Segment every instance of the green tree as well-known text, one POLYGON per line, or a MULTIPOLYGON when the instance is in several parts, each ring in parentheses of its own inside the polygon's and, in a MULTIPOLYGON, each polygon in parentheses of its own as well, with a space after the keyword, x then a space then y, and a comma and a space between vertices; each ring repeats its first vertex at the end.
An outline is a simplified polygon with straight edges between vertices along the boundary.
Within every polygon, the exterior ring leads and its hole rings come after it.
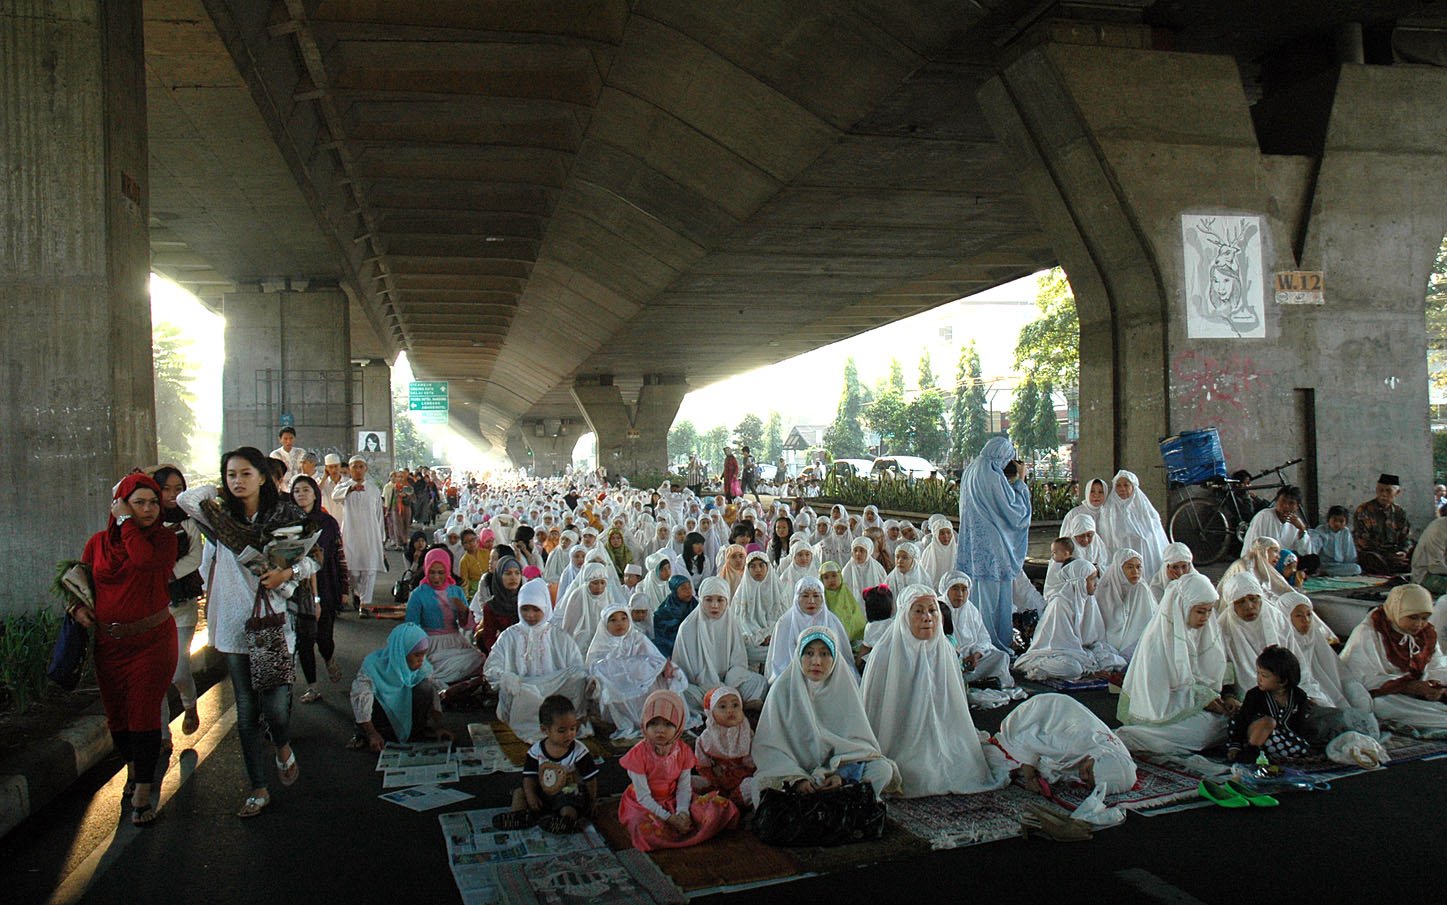
POLYGON ((924 391, 937 386, 937 382, 932 367, 931 359, 928 349, 923 351, 919 366, 919 390, 924 391))
POLYGON ((737 443, 741 446, 748 446, 757 458, 762 447, 764 434, 764 423, 758 416, 751 413, 744 416, 735 429, 734 433, 737 443))
POLYGON ((776 461, 783 452, 783 436, 781 415, 776 411, 770 411, 766 426, 763 447, 763 460, 770 463, 776 461))
POLYGON ((834 457, 841 458, 863 457, 867 453, 861 421, 865 404, 865 393, 854 361, 852 357, 846 360, 844 368, 844 385, 835 419, 824 435, 824 444, 834 457))
POLYGON ((977 455, 988 439, 989 427, 988 399, 983 379, 981 362, 974 342, 970 341, 962 347, 956 373, 956 382, 952 413, 951 449, 949 459, 951 466, 960 467, 977 455))
POLYGON ((674 424, 669 431, 667 441, 668 454, 671 462, 675 462, 686 459, 689 454, 698 451, 698 432, 691 420, 685 419, 674 424))
POLYGON ((946 424, 946 414, 949 407, 949 397, 937 387, 930 386, 918 395, 907 407, 906 420, 908 427, 908 451, 938 464, 943 464, 950 448, 949 433, 946 424))
POLYGON ((196 421, 193 407, 195 399, 190 387, 191 373, 184 350, 185 344, 178 328, 170 324, 161 323, 153 331, 154 388, 158 453, 160 461, 178 465, 184 471, 193 471, 190 440, 196 429, 196 421))
POLYGON ((1058 449, 1058 431, 1052 394, 1054 389, 1048 384, 1028 376, 1017 389, 1010 410, 1010 438, 1022 456, 1032 458, 1039 453, 1055 454, 1058 449))
POLYGON ((890 362, 890 369, 886 384, 881 390, 881 395, 888 390, 894 390, 903 395, 906 389, 905 381, 902 367, 898 360, 892 358, 890 362))
POLYGON ((870 429, 880 435, 879 455, 905 453, 910 431, 909 406, 901 392, 889 385, 865 410, 865 419, 870 429))
POLYGON ((698 441, 700 457, 705 461, 711 474, 716 475, 721 472, 724 460, 723 449, 727 445, 729 437, 729 429, 725 426, 717 426, 700 435, 698 441))
POLYGON ((1439 249, 1429 279, 1426 298, 1426 310, 1429 345, 1429 369, 1434 386, 1447 389, 1447 237, 1443 243, 1439 249))
POLYGON ((1022 329, 1015 348, 1014 365, 1018 371, 1043 383, 1073 389, 1079 385, 1079 353, 1080 335, 1078 314, 1070 287, 1063 270, 1058 267, 1039 275, 1036 301, 1040 315, 1022 329))
MULTIPOLYGON (((393 392, 392 402, 393 410, 393 441, 392 454, 396 468, 413 468, 431 464, 437 460, 431 443, 419 430, 409 413, 406 387, 402 387, 393 392)), ((370 480, 383 480, 386 475, 370 475, 370 480)))

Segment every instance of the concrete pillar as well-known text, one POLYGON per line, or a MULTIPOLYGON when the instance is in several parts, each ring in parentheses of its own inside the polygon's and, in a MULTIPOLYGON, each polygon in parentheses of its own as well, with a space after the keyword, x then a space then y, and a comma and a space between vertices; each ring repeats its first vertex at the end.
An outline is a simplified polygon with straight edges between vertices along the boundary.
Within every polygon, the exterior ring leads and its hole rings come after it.
POLYGON ((321 455, 331 452, 347 456, 357 445, 354 376, 350 355, 349 304, 341 289, 314 291, 238 292, 223 296, 226 359, 223 374, 223 447, 229 449, 248 444, 267 452, 278 446, 278 431, 288 419, 297 432, 297 445, 321 455))
POLYGON ((572 395, 590 428, 597 436, 599 465, 605 468, 610 481, 622 477, 634 478, 664 471, 667 465, 667 434, 684 396, 689 390, 684 378, 668 375, 646 375, 636 402, 631 405, 625 402, 621 392, 608 375, 589 379, 579 379, 572 389, 572 395))
POLYGON ((527 444, 523 437, 521 424, 513 426, 508 432, 505 442, 505 454, 514 468, 531 472, 534 468, 527 444))
POLYGON ((561 476, 572 461, 572 453, 584 428, 582 422, 565 419, 545 419, 534 421, 525 421, 520 424, 521 437, 531 455, 529 467, 540 477, 561 476))
POLYGON ((394 432, 390 367, 384 359, 368 359, 352 364, 353 390, 360 388, 361 400, 354 400, 353 414, 360 413, 360 423, 353 424, 348 451, 341 453, 344 462, 354 453, 363 455, 369 462, 369 474, 381 480, 395 468, 394 432), (384 439, 382 452, 367 451, 359 438, 375 432, 384 439))
POLYGON ((1218 426, 1231 467, 1257 470, 1300 456, 1308 460, 1293 473, 1320 505, 1355 505, 1370 497, 1378 472, 1400 472, 1407 487, 1403 502, 1418 527, 1429 517, 1432 476, 1428 423, 1424 299, 1427 277, 1447 223, 1439 185, 1447 163, 1447 71, 1422 67, 1342 65, 1326 97, 1316 155, 1263 154, 1233 58, 1113 47, 1047 44, 1024 53, 981 89, 979 99, 1009 158, 1018 162, 1022 185, 1071 280, 1081 319, 1081 476, 1110 475, 1118 466, 1136 470, 1157 506, 1165 507, 1166 489, 1157 443, 1164 434, 1218 426), (1212 283, 1206 268, 1188 271, 1183 215, 1215 214, 1224 225, 1242 216, 1261 217, 1262 265, 1248 291, 1264 301, 1264 336, 1194 339, 1188 332, 1188 305, 1197 304, 1212 283), (1273 292, 1275 272, 1324 272, 1325 305, 1278 305, 1273 292))
POLYGON ((132 468, 153 463, 156 455, 151 323, 149 303, 148 158, 141 4, 92 0, 13 0, 0 5, 0 91, 0 158, 6 170, 0 181, 0 307, 6 328, 0 332, 0 417, 7 453, 0 460, 5 487, 0 515, 11 528, 0 536, 0 560, 11 567, 0 594, 0 613, 20 613, 53 603, 49 589, 56 560, 78 558, 89 535, 105 526, 112 485, 132 468))

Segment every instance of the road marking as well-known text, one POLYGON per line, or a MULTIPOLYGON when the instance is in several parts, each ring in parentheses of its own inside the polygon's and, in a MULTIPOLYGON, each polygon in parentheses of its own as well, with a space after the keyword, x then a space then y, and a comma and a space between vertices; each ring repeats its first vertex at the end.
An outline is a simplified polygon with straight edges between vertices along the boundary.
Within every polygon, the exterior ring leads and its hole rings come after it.
POLYGON ((1203 901, 1189 894, 1145 869, 1131 868, 1114 872, 1116 877, 1153 899, 1168 905, 1207 905, 1203 901))
MULTIPOLYGON (((74 869, 66 875, 48 901, 48 905, 72 905, 81 899, 95 879, 111 867, 144 828, 135 826, 126 818, 74 869)), ((189 758, 185 749, 178 757, 177 769, 166 771, 158 793, 157 815, 195 772, 198 767, 221 743, 237 722, 234 701, 214 722, 190 750, 195 754, 189 758)), ((123 795, 126 778, 124 766, 96 795, 119 800, 123 795)), ((201 697, 222 694, 224 682, 218 682, 201 697)), ((182 716, 177 716, 173 730, 178 729, 182 716)))

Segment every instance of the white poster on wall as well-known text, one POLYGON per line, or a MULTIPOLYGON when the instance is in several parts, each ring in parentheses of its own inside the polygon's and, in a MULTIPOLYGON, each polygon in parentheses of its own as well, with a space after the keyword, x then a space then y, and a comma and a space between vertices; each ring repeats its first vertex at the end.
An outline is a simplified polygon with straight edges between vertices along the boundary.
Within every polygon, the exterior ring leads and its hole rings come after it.
POLYGON ((387 442, 388 434, 384 431, 368 431, 364 430, 358 433, 357 449, 363 453, 376 452, 383 453, 387 452, 387 442))
POLYGON ((1258 216, 1186 213, 1181 218, 1184 259, 1184 291, 1186 310, 1187 334, 1189 338, 1260 338, 1265 336, 1265 301, 1268 288, 1264 275, 1263 218, 1258 216))

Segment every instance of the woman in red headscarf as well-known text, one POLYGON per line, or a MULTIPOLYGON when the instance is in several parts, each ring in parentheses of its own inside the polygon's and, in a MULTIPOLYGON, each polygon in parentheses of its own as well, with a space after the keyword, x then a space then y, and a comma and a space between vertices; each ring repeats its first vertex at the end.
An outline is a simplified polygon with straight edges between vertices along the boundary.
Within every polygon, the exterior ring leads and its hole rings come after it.
POLYGON ((96 630, 95 663, 98 684, 115 747, 128 762, 133 824, 144 825, 154 820, 155 812, 151 792, 161 745, 161 703, 171 683, 178 654, 177 634, 169 607, 168 585, 179 553, 176 535, 161 521, 161 489, 151 477, 137 473, 129 475, 116 487, 107 528, 91 537, 81 559, 91 567, 95 589, 95 608, 79 605, 71 612, 82 625, 96 630))

